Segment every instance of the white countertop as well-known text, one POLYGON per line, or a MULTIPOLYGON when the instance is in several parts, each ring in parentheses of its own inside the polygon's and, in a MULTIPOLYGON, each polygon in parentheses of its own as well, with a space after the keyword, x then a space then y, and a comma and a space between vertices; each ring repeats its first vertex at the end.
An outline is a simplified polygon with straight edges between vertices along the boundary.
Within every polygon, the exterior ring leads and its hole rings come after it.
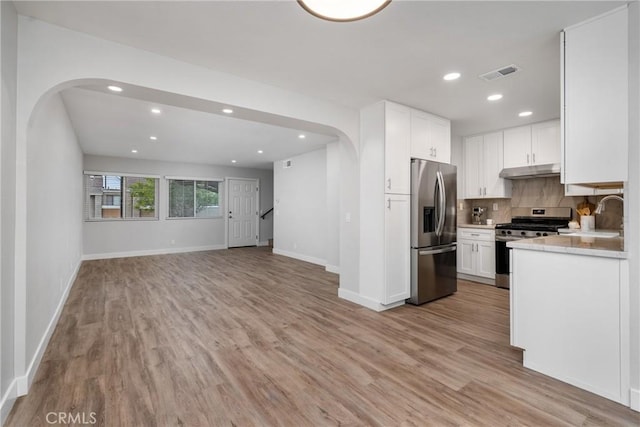
POLYGON ((457 224, 457 228, 468 228, 487 229, 495 229, 495 224, 488 225, 484 224, 457 224))
POLYGON ((553 236, 525 239, 509 242, 506 246, 515 249, 520 249, 561 253, 592 256, 623 259, 627 258, 627 252, 624 251, 624 239, 621 237, 605 238, 601 237, 557 235, 553 236))

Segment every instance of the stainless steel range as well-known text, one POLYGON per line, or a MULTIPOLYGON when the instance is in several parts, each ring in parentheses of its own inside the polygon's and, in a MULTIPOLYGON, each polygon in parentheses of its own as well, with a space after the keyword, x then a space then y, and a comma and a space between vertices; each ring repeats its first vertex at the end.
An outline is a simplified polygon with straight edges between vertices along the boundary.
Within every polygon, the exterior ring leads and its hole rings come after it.
POLYGON ((512 218, 512 223, 497 224, 495 228, 496 240, 495 250, 496 258, 496 286, 509 289, 510 250, 506 245, 507 242, 521 239, 541 237, 559 234, 558 229, 567 227, 572 218, 572 208, 539 208, 512 208, 511 214, 512 218))

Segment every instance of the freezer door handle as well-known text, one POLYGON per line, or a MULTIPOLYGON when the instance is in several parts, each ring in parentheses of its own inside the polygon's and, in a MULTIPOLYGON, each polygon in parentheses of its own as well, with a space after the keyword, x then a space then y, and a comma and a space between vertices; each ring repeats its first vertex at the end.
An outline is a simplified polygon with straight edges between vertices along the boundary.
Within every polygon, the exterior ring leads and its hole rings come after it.
POLYGON ((419 256, 425 256, 439 254, 451 252, 456 251, 456 244, 442 248, 438 248, 430 250, 420 250, 418 253, 419 256))

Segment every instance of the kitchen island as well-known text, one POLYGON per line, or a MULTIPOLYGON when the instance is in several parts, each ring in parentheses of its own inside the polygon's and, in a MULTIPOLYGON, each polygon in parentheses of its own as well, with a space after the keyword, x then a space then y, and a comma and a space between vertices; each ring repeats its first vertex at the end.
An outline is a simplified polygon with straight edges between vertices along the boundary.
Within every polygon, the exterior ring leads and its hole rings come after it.
POLYGON ((511 266, 511 344, 522 349, 524 366, 623 404, 629 406, 629 289, 627 254, 624 250, 623 238, 588 237, 559 235, 511 242, 506 245, 512 249, 511 266))

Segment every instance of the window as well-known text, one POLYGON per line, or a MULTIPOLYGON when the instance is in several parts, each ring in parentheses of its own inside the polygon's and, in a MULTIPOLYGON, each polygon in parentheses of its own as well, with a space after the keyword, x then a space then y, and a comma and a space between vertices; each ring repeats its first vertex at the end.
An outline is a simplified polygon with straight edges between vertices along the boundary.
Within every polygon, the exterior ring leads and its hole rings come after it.
POLYGON ((213 180, 172 179, 168 179, 169 187, 169 218, 205 218, 220 217, 221 215, 219 204, 219 180, 213 180))
POLYGON ((92 221, 120 219, 158 219, 157 199, 158 177, 130 176, 115 174, 107 174, 85 173, 85 220, 92 221))

